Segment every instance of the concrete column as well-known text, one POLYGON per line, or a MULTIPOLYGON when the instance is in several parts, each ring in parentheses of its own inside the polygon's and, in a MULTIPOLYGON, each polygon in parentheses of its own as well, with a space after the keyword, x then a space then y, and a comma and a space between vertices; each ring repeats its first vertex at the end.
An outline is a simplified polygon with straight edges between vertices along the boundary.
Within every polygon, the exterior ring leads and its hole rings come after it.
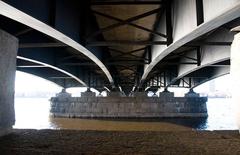
MULTIPOLYGON (((234 37, 233 44, 232 42, 231 49, 231 63, 230 72, 231 78, 230 82, 232 82, 232 102, 235 110, 236 118, 238 124, 239 130, 240 128, 240 97, 239 93, 240 87, 240 33, 237 33, 234 37)), ((240 28, 239 29, 240 31, 240 28)))
POLYGON ((0 31, 0 136, 4 135, 10 132, 12 128, 12 127, 15 123, 14 99, 14 87, 15 81, 16 63, 16 59, 18 47, 18 40, 14 37, 7 33, 1 30, 0 31))

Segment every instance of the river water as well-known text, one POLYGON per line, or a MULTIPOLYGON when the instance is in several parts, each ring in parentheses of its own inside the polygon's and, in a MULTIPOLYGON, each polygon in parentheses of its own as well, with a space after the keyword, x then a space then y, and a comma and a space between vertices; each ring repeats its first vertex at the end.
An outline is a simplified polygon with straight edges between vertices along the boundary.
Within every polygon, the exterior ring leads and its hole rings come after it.
POLYGON ((67 129, 90 130, 108 130, 112 131, 116 130, 127 131, 151 131, 174 130, 184 130, 188 129, 207 130, 237 130, 237 125, 235 121, 233 110, 230 99, 221 98, 217 98, 213 99, 209 98, 207 105, 209 115, 207 119, 149 119, 119 119, 115 120, 111 119, 95 119, 61 118, 54 118, 50 115, 49 111, 50 107, 50 101, 46 98, 15 98, 15 104, 16 122, 13 128, 24 129, 67 129))

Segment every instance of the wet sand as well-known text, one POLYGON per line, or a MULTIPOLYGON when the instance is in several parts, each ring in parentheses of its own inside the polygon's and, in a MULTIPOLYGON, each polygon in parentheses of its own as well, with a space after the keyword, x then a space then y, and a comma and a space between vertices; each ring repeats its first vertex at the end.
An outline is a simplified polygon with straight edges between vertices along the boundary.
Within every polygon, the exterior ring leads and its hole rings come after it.
POLYGON ((240 154, 240 136, 238 131, 190 131, 192 130, 184 131, 91 131, 69 130, 17 130, 15 129, 13 133, 0 138, 0 154, 3 155, 8 154, 12 155, 17 154, 22 155, 53 154, 69 155, 86 154, 115 154, 119 155, 126 154, 178 154, 182 155, 193 154, 207 154, 211 155, 218 154, 240 154))

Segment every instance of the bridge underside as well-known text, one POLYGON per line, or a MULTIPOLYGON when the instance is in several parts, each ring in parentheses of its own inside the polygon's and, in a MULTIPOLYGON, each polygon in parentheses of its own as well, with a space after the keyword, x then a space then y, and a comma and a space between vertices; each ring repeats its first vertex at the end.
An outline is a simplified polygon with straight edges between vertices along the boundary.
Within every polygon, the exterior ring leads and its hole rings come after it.
POLYGON ((145 0, 133 1, 129 0, 123 1, 108 0, 74 1, 70 2, 66 0, 59 1, 53 0, 47 0, 34 2, 30 0, 26 0, 23 2, 15 0, 6 0, 0 2, 0 28, 19 39, 19 44, 17 66, 18 70, 30 73, 44 78, 56 83, 65 88, 83 86, 92 87, 98 90, 104 90, 105 87, 111 91, 122 91, 126 94, 139 91, 147 90, 151 90, 155 91, 160 88, 175 87, 182 87, 193 88, 204 82, 222 75, 229 73, 230 59, 230 46, 236 32, 229 31, 240 24, 240 14, 239 16, 240 5, 237 0, 223 1, 219 2, 216 0, 207 1, 199 0, 185 0, 181 1, 175 0, 155 0, 149 1, 145 0), (214 10, 211 6, 215 6, 214 10))
MULTIPOLYGON (((93 93, 88 91, 83 94, 87 100, 83 98, 73 98, 63 90, 59 95, 63 95, 63 104, 67 106, 81 106, 77 109, 92 115, 93 109, 99 106, 101 116, 114 114, 118 115, 121 110, 126 114, 133 112, 134 116, 138 116, 139 112, 146 112, 148 116, 153 116, 149 108, 157 114, 163 109, 172 113, 178 114, 182 112, 187 114, 195 111, 194 107, 197 107, 197 113, 203 113, 206 117, 206 97, 198 108, 194 99, 201 101, 199 95, 190 90, 183 98, 174 97, 173 93, 167 91, 167 87, 182 87, 193 88, 209 80, 229 73, 230 61, 235 63, 230 65, 235 71, 235 79, 239 79, 239 41, 240 28, 234 28, 240 25, 240 0, 151 0, 126 0, 122 1, 110 0, 94 0, 88 1, 70 0, 43 0, 39 1, 27 0, 2 0, 0 4, 0 94, 0 135, 7 133, 14 123, 14 78, 16 69, 42 77, 56 83, 64 88, 80 86, 92 87, 100 91, 106 89, 110 91, 109 97, 103 98, 94 97, 93 93), (155 91, 160 88, 165 88, 165 91, 161 92, 159 97, 148 98, 143 90, 150 90, 155 91), (232 50, 238 56, 230 58, 231 44, 234 39, 232 50), (123 91, 126 95, 133 94, 133 96, 119 98, 123 91), (73 104, 65 104, 66 96, 71 100, 73 104), (85 105, 86 101, 94 100, 94 104, 85 105), (75 100, 84 104, 74 104, 75 100), (127 105, 126 109, 123 104, 127 105)), ((235 80, 237 84, 236 90, 240 85, 239 80, 235 80)), ((64 112, 60 104, 60 112, 64 112)))

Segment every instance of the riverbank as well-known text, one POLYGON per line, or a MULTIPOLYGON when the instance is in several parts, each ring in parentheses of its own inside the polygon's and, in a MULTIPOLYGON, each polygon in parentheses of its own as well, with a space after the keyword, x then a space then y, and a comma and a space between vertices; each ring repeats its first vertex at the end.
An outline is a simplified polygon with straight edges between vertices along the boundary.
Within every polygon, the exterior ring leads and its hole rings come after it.
POLYGON ((13 155, 16 154, 20 155, 55 154, 69 154, 74 155, 85 154, 185 154, 212 154, 240 154, 240 136, 237 131, 169 131, 147 132, 132 132, 110 131, 88 131, 66 130, 20 130, 15 129, 13 133, 9 135, 0 138, 0 149, 1 155, 9 154, 13 155))

